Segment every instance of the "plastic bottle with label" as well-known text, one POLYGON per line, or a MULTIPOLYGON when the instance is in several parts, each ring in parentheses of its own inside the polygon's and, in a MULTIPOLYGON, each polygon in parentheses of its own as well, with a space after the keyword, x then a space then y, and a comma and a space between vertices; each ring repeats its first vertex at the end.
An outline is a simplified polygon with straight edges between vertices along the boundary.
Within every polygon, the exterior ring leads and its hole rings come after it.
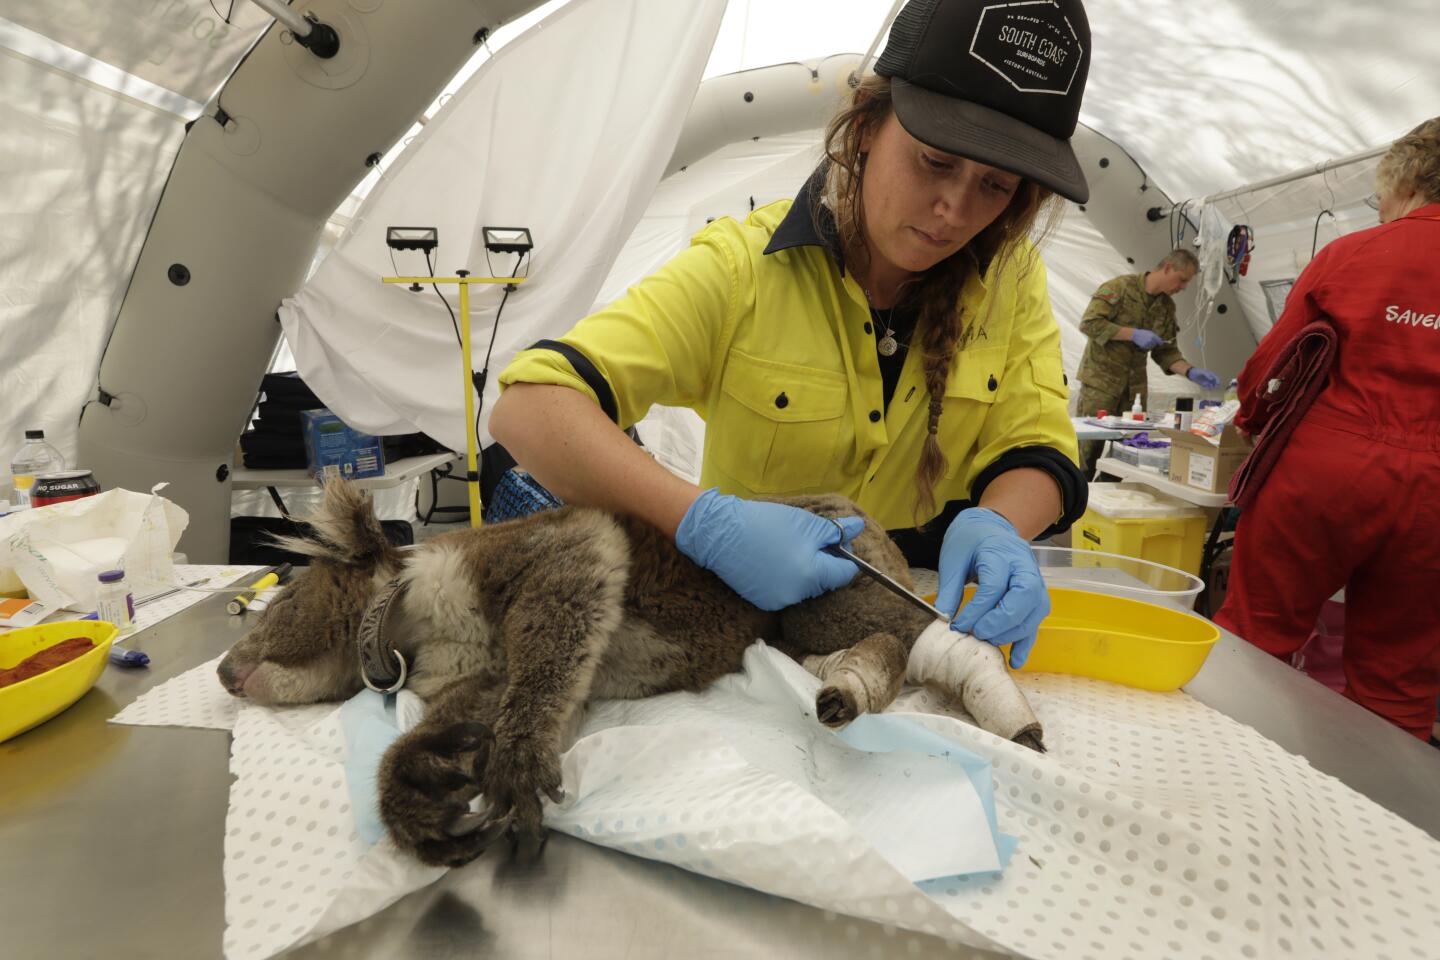
POLYGON ((38 474, 65 470, 65 461, 59 451, 45 440, 44 430, 25 430, 25 442, 11 459, 10 466, 14 491, 14 510, 29 509, 31 489, 38 474))
POLYGON ((100 586, 97 595, 97 619, 115 624, 123 635, 134 630, 134 605, 133 598, 123 570, 117 569, 100 573, 98 577, 100 586))
POLYGON ((1238 379, 1232 378, 1224 394, 1224 402, 1239 401, 1238 383, 1238 379))
POLYGON ((1137 393, 1131 408, 1131 419, 1136 420, 1145 420, 1145 414, 1141 399, 1141 394, 1137 393))

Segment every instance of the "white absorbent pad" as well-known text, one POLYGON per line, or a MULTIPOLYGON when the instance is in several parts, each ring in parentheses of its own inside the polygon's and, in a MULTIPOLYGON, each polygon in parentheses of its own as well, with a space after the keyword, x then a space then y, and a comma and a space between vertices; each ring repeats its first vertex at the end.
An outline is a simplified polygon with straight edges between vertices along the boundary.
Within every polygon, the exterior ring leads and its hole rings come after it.
MULTIPOLYGON (((770 704, 794 703, 798 667, 759 645, 747 653, 747 674, 724 679, 707 692, 592 705, 581 738, 563 759, 567 805, 546 807, 549 826, 588 840, 843 913, 1028 957, 1115 960, 1122 958, 1430 957, 1440 929, 1429 899, 1440 884, 1440 843, 1245 727, 1180 693, 1158 694, 1059 675, 1017 675, 1046 730, 1045 756, 1000 740, 962 721, 928 691, 909 689, 880 721, 899 719, 992 761, 999 831, 1018 838, 1018 849, 1002 872, 910 881, 925 865, 903 861, 905 843, 950 844, 957 819, 909 803, 858 828, 785 772, 778 756, 786 750, 820 760, 814 745, 834 736, 814 727, 767 755, 763 745, 730 740, 730 729, 776 677, 792 690, 770 704)), ((212 662, 151 691, 115 719, 128 722, 234 726, 232 769, 236 776, 226 828, 226 957, 261 958, 367 917, 444 872, 409 861, 384 841, 371 848, 361 837, 344 772, 345 735, 337 705, 271 710, 232 701, 219 687, 212 662)), ((873 735, 857 723, 855 737, 873 735)))

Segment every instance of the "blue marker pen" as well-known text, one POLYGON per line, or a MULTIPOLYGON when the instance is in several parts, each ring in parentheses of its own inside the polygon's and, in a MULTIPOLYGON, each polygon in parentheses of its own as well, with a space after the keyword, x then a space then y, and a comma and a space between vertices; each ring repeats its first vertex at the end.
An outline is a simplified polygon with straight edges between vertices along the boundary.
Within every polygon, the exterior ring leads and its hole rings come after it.
MULTIPOLYGON (((149 665, 151 659, 143 652, 119 648, 112 643, 108 656, 109 662, 120 666, 133 667, 144 667, 149 665)), ((82 620, 98 620, 98 613, 91 613, 78 618, 82 620)))
POLYGON ((113 664, 128 667, 146 667, 150 662, 150 658, 143 652, 118 648, 112 645, 109 654, 109 661, 113 664))

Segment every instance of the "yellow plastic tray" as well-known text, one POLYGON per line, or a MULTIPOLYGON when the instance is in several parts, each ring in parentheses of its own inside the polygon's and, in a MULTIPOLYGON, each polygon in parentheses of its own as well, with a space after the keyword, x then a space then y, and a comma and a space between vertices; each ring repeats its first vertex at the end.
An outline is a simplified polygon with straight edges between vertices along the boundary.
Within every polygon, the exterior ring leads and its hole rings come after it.
MULTIPOLYGON (((1178 689, 1196 676, 1220 634, 1219 628, 1199 616, 1137 600, 1075 589, 1050 587, 1051 613, 1041 624, 1036 643, 1020 672, 1049 673, 1083 676, 1152 691, 1166 692, 1178 689)), ((966 592, 967 602, 974 589, 973 584, 966 592)))
POLYGON ((0 668, 11 668, 32 655, 69 638, 83 636, 96 643, 93 649, 72 661, 24 681, 0 688, 0 742, 7 740, 59 714, 88 692, 105 668, 110 648, 119 630, 113 623, 93 621, 65 621, 12 630, 0 634, 0 668))

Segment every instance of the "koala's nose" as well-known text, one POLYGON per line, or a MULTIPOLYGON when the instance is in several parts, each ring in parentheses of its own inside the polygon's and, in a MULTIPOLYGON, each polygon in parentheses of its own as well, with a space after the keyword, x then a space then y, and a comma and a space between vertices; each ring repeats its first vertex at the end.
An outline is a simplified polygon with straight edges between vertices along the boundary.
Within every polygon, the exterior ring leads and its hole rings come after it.
POLYGON ((244 697, 244 683, 255 669, 254 665, 247 665, 235 664, 227 657, 218 666, 217 673, 223 687, 231 694, 238 697, 244 697))

